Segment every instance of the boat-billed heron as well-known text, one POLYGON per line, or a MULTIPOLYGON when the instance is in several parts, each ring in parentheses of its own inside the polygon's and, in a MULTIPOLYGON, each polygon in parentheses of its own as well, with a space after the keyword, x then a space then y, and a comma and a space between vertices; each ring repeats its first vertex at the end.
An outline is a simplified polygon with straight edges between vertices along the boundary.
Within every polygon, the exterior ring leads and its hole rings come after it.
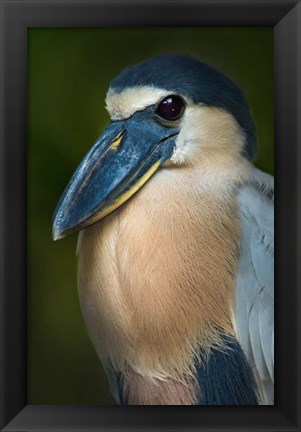
POLYGON ((58 203, 53 220, 53 235, 56 240, 80 229, 77 249, 78 261, 78 286, 81 309, 90 336, 108 377, 112 394, 117 404, 134 405, 241 405, 273 404, 274 341, 273 336, 273 178, 255 168, 252 163, 256 149, 256 132, 247 102, 237 85, 212 67, 185 55, 162 55, 142 62, 121 72, 111 83, 106 98, 106 106, 112 121, 80 164, 58 203))

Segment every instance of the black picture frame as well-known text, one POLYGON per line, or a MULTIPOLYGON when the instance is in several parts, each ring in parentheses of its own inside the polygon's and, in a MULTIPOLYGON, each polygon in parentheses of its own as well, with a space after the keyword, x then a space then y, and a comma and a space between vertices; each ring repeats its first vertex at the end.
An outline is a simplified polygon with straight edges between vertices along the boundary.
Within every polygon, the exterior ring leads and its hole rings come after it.
POLYGON ((300 14, 301 8, 299 0, 276 0, 138 1, 97 1, 73 0, 59 1, 1 0, 1 206, 1 238, 1 285, 0 298, 1 316, 1 347, 0 370, 1 375, 0 426, 2 431, 141 431, 238 430, 259 431, 300 431, 300 191, 300 14), (26 376, 27 262, 26 182, 27 166, 26 130, 27 90, 27 28, 32 27, 196 26, 262 26, 273 26, 275 38, 275 157, 276 209, 276 257, 275 261, 276 299, 276 318, 275 323, 276 337, 275 406, 252 407, 147 407, 63 406, 27 405, 26 376))

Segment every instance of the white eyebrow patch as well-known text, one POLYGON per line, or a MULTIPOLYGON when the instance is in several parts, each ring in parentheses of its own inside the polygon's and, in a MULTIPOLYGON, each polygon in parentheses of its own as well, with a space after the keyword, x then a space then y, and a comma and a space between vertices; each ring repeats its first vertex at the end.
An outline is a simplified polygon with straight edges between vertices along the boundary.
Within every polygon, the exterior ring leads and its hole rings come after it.
POLYGON ((135 87, 127 88, 121 92, 117 92, 113 89, 109 89, 106 98, 106 108, 112 120, 119 120, 128 118, 137 111, 141 111, 147 107, 156 103, 168 95, 172 94, 172 91, 170 91, 151 86, 139 86, 135 87))

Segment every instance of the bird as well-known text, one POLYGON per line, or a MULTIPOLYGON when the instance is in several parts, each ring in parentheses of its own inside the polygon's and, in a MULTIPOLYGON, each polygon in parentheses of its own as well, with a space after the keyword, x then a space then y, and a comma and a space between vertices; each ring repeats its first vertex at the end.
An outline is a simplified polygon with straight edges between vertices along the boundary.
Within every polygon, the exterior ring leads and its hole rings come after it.
POLYGON ((106 97, 106 108, 110 116, 110 123, 79 165, 59 200, 53 216, 53 239, 59 239, 79 230, 77 249, 79 302, 88 333, 104 368, 114 401, 119 405, 272 405, 274 401, 274 238, 274 181, 272 176, 256 168, 253 162, 257 148, 256 128, 249 105, 243 93, 234 81, 211 65, 185 54, 161 54, 125 68, 111 81, 106 97))

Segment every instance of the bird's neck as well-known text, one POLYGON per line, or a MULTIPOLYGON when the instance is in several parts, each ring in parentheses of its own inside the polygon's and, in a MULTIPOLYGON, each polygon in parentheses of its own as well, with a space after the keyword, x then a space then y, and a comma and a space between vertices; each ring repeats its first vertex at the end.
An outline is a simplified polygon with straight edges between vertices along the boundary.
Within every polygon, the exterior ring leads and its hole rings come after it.
MULTIPOLYGON (((196 355, 203 364, 212 346, 223 346, 220 333, 233 334, 231 319, 233 312, 235 278, 239 237, 239 226, 234 189, 226 186, 209 194, 203 189, 187 183, 187 176, 181 177, 180 172, 164 177, 166 173, 162 170, 131 200, 109 217, 82 232, 79 243, 79 292, 83 315, 99 355, 116 370, 123 371, 127 366, 141 377, 153 380, 188 380, 195 372, 196 355)), ((195 181, 192 175, 191 182, 195 181)))

